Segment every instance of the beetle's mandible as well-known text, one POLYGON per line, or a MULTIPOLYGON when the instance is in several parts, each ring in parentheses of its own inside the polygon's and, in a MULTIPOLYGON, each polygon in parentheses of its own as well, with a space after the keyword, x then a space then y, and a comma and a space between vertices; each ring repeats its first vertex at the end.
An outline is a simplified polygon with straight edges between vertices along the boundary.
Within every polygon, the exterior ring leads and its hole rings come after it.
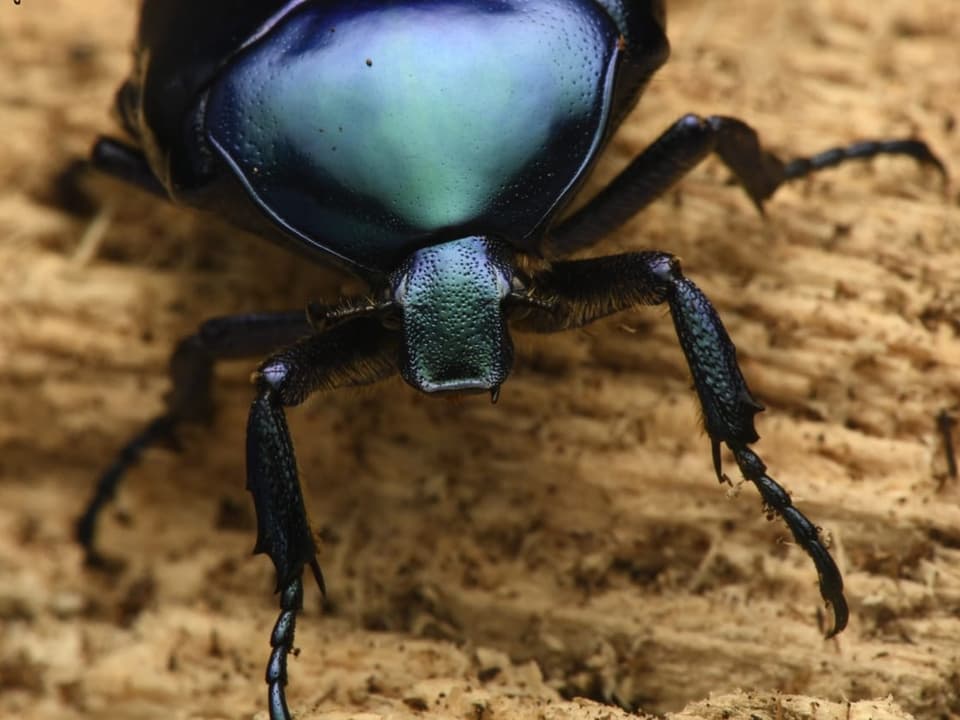
POLYGON ((513 364, 512 330, 545 333, 575 328, 638 304, 668 306, 699 397, 717 478, 722 478, 721 446, 726 444, 745 478, 756 485, 766 506, 781 516, 817 568, 821 595, 832 610, 831 636, 849 620, 841 575, 814 525, 795 506, 751 446, 758 439, 753 416, 763 408, 751 393, 737 363, 735 347, 710 302, 666 252, 646 251, 582 260, 561 259, 598 243, 712 153, 718 155, 758 208, 784 183, 848 160, 899 153, 946 172, 925 144, 911 139, 863 142, 786 162, 762 148, 752 127, 733 117, 684 115, 577 212, 563 214, 610 138, 668 54, 663 0, 215 0, 144 0, 133 72, 118 92, 117 107, 130 142, 102 138, 94 148, 92 165, 155 194, 219 214, 321 262, 335 263, 369 283, 369 294, 325 304, 306 297, 307 310, 215 318, 178 344, 171 361, 172 386, 165 412, 129 441, 101 479, 76 529, 92 560, 97 516, 144 449, 173 434, 179 425, 209 419, 212 366, 223 359, 265 357, 258 370, 247 429, 247 486, 253 497, 258 527, 255 551, 268 554, 276 568, 280 608, 266 674, 271 719, 290 720, 284 691, 306 567, 324 588, 284 413, 315 391, 375 382, 398 373, 414 388, 427 394, 498 393, 513 364))

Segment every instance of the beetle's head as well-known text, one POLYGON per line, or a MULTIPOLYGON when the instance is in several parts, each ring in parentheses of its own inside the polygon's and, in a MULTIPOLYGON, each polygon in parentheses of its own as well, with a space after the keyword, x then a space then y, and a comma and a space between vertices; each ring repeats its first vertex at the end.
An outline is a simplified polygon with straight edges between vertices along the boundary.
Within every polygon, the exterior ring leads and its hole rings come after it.
POLYGON ((510 252, 503 244, 483 237, 474 236, 424 248, 412 254, 391 277, 392 296, 402 315, 400 373, 408 384, 426 393, 456 393, 489 391, 496 397, 497 390, 509 373, 513 358, 513 347, 501 304, 510 292, 513 273, 510 252))

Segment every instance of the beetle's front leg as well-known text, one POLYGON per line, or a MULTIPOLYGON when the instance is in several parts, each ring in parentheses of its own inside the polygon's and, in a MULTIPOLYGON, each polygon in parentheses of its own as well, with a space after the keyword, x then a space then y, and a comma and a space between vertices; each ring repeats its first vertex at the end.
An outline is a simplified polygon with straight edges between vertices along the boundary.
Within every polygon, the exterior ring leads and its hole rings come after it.
POLYGON ((247 429, 247 487, 253 497, 257 519, 257 538, 254 552, 268 554, 276 569, 280 612, 271 635, 271 654, 266 671, 271 720, 290 720, 284 689, 287 682, 287 658, 293 647, 296 618, 302 607, 303 594, 302 575, 304 567, 309 565, 322 592, 324 585, 302 495, 294 451, 283 408, 300 404, 313 391, 375 382, 396 372, 396 342, 394 333, 385 329, 377 318, 358 318, 335 327, 326 332, 307 337, 273 355, 260 365, 255 377, 257 393, 251 407, 247 429))
POLYGON ((767 473, 763 461, 748 446, 760 439, 754 426, 754 417, 763 407, 752 397, 736 360, 736 350, 712 304, 693 282, 684 277, 674 256, 658 252, 641 252, 591 259, 556 263, 549 269, 533 276, 526 290, 517 292, 512 299, 521 307, 514 324, 520 329, 548 332, 584 325, 598 318, 639 304, 654 305, 667 303, 701 403, 705 427, 712 443, 713 461, 718 478, 722 479, 720 447, 724 442, 731 450, 744 477, 756 485, 766 505, 784 518, 796 540, 810 555, 818 571, 821 594, 835 614, 830 636, 840 632, 847 624, 848 612, 840 572, 819 537, 818 529, 794 506, 788 493, 767 473))
POLYGON ((273 560, 277 574, 277 591, 280 595, 280 613, 271 634, 270 642, 272 650, 266 672, 271 720, 289 720, 290 716, 286 703, 284 688, 287 683, 287 657, 293 646, 297 613, 302 609, 303 596, 302 573, 305 564, 309 564, 323 593, 324 585, 302 497, 293 448, 279 396, 268 383, 261 380, 259 392, 251 407, 247 432, 247 487, 253 496, 256 510, 258 531, 254 553, 266 553, 273 560))

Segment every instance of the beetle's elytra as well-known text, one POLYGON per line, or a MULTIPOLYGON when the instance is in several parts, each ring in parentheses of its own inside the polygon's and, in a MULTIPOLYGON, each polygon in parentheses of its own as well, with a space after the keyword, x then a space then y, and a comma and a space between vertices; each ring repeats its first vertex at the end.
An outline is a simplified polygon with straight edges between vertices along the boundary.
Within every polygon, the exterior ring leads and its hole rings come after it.
POLYGON ((284 412, 318 390, 371 383, 398 373, 415 389, 431 394, 489 392, 494 400, 511 371, 511 331, 552 332, 577 327, 639 304, 668 306, 700 400, 717 476, 722 478, 720 447, 726 443, 745 478, 756 485, 766 505, 780 515, 816 565, 822 596, 834 612, 831 636, 845 628, 848 616, 841 575, 813 525, 795 506, 750 446, 758 440, 753 417, 763 408, 750 392, 737 364, 735 348, 710 302, 667 252, 647 251, 583 260, 558 259, 596 244, 713 152, 719 156, 758 207, 786 182, 851 159, 899 153, 946 171, 924 143, 915 140, 867 141, 785 163, 761 147, 753 129, 734 117, 684 115, 580 211, 563 215, 606 144, 668 54, 663 3, 655 0, 310 0, 265 2, 144 0, 133 72, 118 94, 118 111, 132 143, 103 138, 94 149, 93 165, 151 192, 211 211, 322 262, 333 262, 367 281, 370 293, 325 304, 305 297, 308 309, 212 319, 178 345, 170 363, 173 386, 165 411, 132 439, 104 475, 76 529, 91 559, 97 515, 142 450, 185 424, 209 417, 212 365, 227 358, 261 357, 247 431, 247 487, 253 495, 258 524, 256 551, 268 554, 276 568, 280 608, 266 674, 271 718, 288 720, 286 669, 307 566, 323 588, 284 412))

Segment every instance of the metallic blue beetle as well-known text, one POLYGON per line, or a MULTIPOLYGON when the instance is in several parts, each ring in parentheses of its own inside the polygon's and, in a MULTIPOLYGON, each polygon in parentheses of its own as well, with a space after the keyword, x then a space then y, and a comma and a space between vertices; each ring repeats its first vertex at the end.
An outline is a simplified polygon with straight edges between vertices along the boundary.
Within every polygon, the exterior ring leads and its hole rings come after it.
POLYGON ((499 392, 513 362, 510 329, 548 333, 574 327, 638 304, 667 304, 693 377, 720 479, 720 445, 727 444, 744 476, 757 486, 767 506, 781 515, 816 565, 822 595, 833 611, 832 635, 843 629, 849 617, 840 573, 817 533, 748 445, 758 440, 753 417, 762 407, 750 394, 736 361, 735 349, 711 304, 667 253, 649 251, 575 261, 555 259, 593 245, 653 200, 710 153, 717 153, 758 207, 783 183, 852 158, 898 153, 944 169, 923 143, 907 140, 861 143, 785 163, 760 147, 755 131, 736 118, 684 116, 580 210, 566 218, 562 215, 613 133, 669 54, 662 0, 292 0, 144 0, 134 71, 118 93, 118 111, 135 145, 103 138, 94 149, 93 165, 153 192, 230 217, 236 223, 324 262, 333 262, 369 281, 370 294, 300 311, 214 319, 180 343, 171 360, 172 387, 165 412, 131 440, 101 480, 76 530, 91 559, 97 514, 143 449, 173 433, 177 425, 209 418, 212 365, 219 359, 267 355, 257 374, 247 436, 248 485, 259 521, 256 549, 275 563, 280 606, 266 675, 271 718, 287 720, 286 671, 307 565, 323 589, 284 412, 314 391, 374 382, 398 372, 412 387, 427 393, 499 392))

